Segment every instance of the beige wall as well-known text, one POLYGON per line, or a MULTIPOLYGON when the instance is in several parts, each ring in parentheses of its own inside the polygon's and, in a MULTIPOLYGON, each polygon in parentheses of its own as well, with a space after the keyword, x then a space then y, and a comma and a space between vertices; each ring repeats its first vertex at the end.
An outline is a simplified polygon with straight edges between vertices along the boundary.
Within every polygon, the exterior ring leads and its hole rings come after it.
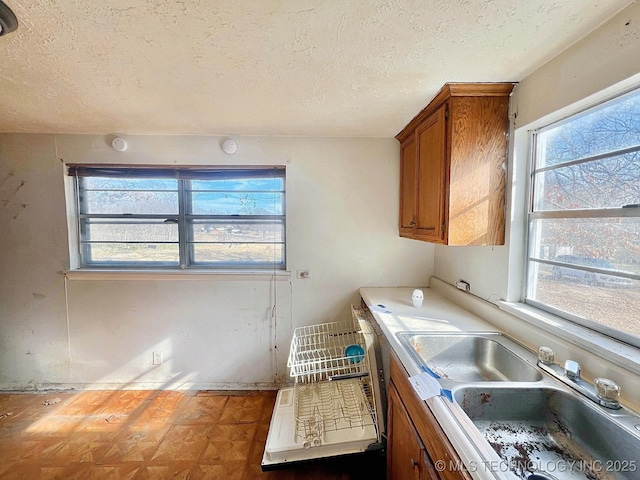
POLYGON ((526 165, 528 161, 527 148, 527 131, 533 124, 544 121, 560 110, 587 105, 606 94, 635 85, 640 85, 640 35, 638 28, 640 24, 640 4, 635 3, 593 32, 521 81, 512 100, 512 111, 517 114, 516 127, 509 168, 511 186, 508 190, 507 234, 506 245, 498 247, 455 247, 435 246, 435 276, 453 285, 459 278, 470 282, 472 294, 493 302, 500 299, 517 300, 520 294, 519 286, 507 283, 509 273, 518 280, 522 274, 524 222, 523 218, 526 165))
POLYGON ((3 251, 0 260, 0 388, 25 388, 48 385, 106 387, 128 384, 138 387, 254 388, 289 381, 285 363, 293 327, 349 318, 349 304, 359 300, 357 288, 368 285, 424 285, 433 271, 433 245, 399 238, 397 231, 399 156, 395 139, 236 138, 239 152, 230 157, 220 150, 220 137, 127 136, 128 150, 119 154, 109 146, 110 136, 59 136, 0 134, 0 242, 3 251), (69 248, 66 221, 63 163, 254 164, 282 164, 287 166, 287 218, 288 268, 294 275, 273 281, 268 277, 194 277, 130 279, 66 279, 61 272, 69 268, 69 248), (312 278, 301 281, 294 276, 297 269, 310 269, 312 278), (164 365, 152 366, 153 351, 163 352, 164 365))

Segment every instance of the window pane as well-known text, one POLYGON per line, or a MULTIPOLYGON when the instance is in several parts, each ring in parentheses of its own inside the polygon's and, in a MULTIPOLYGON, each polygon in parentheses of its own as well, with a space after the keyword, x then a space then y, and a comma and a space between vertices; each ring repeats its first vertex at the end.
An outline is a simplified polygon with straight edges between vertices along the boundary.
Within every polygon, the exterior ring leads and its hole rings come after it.
POLYGON ((279 243, 284 241, 284 224, 279 222, 275 223, 252 222, 248 221, 224 222, 197 220, 192 224, 192 238, 194 242, 215 242, 238 243, 270 243, 277 242, 279 243))
POLYGON ((640 90, 543 129, 535 135, 533 205, 529 228, 528 271, 525 300, 592 328, 640 346, 640 328, 635 319, 640 317, 640 209, 621 207, 640 204, 640 90), (613 154, 628 149, 626 153, 613 154), (602 217, 605 208, 607 217, 602 217))
POLYGON ((218 266, 248 267, 259 266, 266 266, 283 268, 284 264, 284 245, 272 243, 262 244, 234 243, 217 243, 213 244, 193 244, 194 264, 218 264, 218 266))
POLYGON ((174 266, 179 265, 179 249, 178 244, 158 244, 150 243, 144 244, 110 243, 100 243, 98 244, 85 244, 83 248, 90 248, 87 263, 116 264, 126 263, 133 264, 168 264, 174 266))
POLYGON ((269 177, 267 178, 229 179, 209 180, 193 180, 191 183, 191 190, 223 191, 284 191, 284 178, 278 177, 269 177))
POLYGON ((107 241, 116 242, 178 242, 178 227, 177 223, 165 223, 161 220, 141 220, 134 222, 129 220, 107 219, 85 219, 81 222, 85 241, 103 242, 107 241))
POLYGON ((566 209, 619 208, 625 205, 640 203, 640 153, 636 152, 595 161, 568 166, 537 173, 535 177, 535 202, 534 211, 561 210, 566 209))
POLYGON ((80 180, 82 189, 94 190, 98 189, 107 190, 168 190, 177 191, 178 187, 178 181, 174 179, 149 179, 95 177, 81 177, 80 180))
POLYGON ((538 143, 539 149, 536 164, 537 168, 554 165, 640 145, 640 96, 636 91, 630 94, 576 116, 572 117, 568 120, 543 130, 538 137, 538 143))
POLYGON ((552 219, 536 220, 532 222, 530 236, 531 241, 530 252, 530 257, 555 261, 559 257, 563 256, 561 262, 598 268, 611 269, 629 273, 640 274, 640 221, 638 217, 629 218, 596 218, 574 219, 552 219))
POLYGON ((215 192, 192 193, 192 198, 191 213, 195 214, 216 215, 282 215, 284 199, 284 194, 277 192, 238 192, 234 193, 230 192, 223 193, 215 192))
POLYGON ((173 215, 178 214, 178 192, 140 191, 90 191, 81 191, 81 213, 86 214, 150 214, 173 215))
POLYGON ((554 274, 554 270, 552 266, 533 263, 530 279, 527 298, 587 320, 591 320, 616 330, 640 337, 640 323, 635 319, 640 318, 640 282, 626 279, 617 278, 620 283, 611 282, 617 277, 613 277, 597 274, 597 281, 593 281, 584 271, 563 267, 561 275, 554 274))
POLYGON ((213 268, 284 268, 285 244, 285 170, 281 166, 270 169, 177 168, 97 167, 75 166, 69 168, 69 174, 75 175, 79 206, 78 218, 81 266, 141 266, 174 267, 209 266, 213 268))

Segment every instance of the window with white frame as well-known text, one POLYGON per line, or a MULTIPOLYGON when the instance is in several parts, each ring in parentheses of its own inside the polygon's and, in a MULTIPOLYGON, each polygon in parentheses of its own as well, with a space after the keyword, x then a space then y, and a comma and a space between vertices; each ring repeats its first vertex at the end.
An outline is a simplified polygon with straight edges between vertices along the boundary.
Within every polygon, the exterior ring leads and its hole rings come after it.
POLYGON ((525 302, 636 346, 640 346, 640 90, 636 90, 531 133, 533 158, 530 185, 529 232, 525 302))
POLYGON ((249 167, 187 168, 96 166, 71 165, 68 170, 75 182, 78 249, 81 268, 169 268, 184 269, 197 268, 220 269, 285 269, 285 167, 249 167))

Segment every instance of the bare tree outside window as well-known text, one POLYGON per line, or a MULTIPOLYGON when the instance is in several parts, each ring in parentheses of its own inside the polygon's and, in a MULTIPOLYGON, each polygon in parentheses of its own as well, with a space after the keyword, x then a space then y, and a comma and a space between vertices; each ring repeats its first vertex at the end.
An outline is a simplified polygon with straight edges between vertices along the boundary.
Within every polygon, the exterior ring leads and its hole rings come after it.
POLYGON ((525 298, 527 302, 633 344, 640 345, 640 91, 635 91, 565 120, 533 132, 534 155, 531 179, 532 194, 529 216, 528 276, 525 298))

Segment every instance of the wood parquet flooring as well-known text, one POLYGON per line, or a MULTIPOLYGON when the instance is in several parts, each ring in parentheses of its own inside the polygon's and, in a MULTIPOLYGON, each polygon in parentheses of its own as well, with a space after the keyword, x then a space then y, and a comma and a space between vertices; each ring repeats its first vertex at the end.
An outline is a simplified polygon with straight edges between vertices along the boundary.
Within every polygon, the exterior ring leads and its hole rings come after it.
POLYGON ((384 458, 377 454, 347 457, 302 464, 264 473, 260 466, 276 392, 148 391, 122 390, 118 391, 98 391, 38 393, 0 393, 0 480, 101 479, 125 480, 170 479, 252 480, 257 479, 307 480, 316 479, 354 480, 384 480, 384 458))

